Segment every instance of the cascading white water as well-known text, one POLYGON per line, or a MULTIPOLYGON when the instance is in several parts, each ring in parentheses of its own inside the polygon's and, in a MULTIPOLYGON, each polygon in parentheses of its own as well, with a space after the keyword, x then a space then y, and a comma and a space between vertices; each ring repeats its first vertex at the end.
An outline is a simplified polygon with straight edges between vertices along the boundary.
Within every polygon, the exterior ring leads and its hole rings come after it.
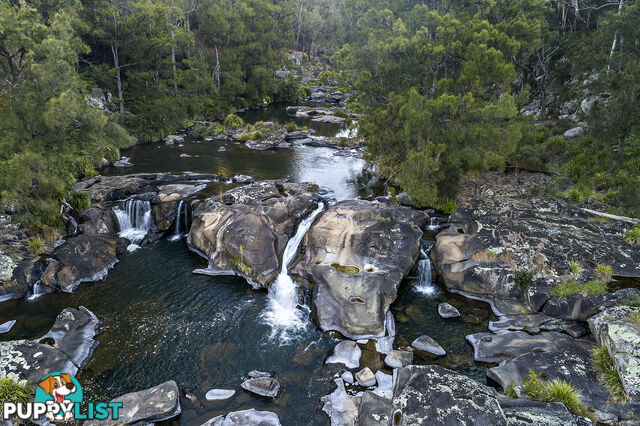
POLYGON ((126 200, 124 204, 124 209, 117 207, 113 209, 117 219, 119 227, 119 236, 130 240, 132 244, 138 243, 145 237, 151 226, 151 207, 149 201, 137 200, 126 200))
POLYGON ((439 229, 440 229, 441 226, 439 217, 432 217, 434 216, 430 217, 430 222, 428 226, 427 225, 427 230, 431 231, 435 231, 439 229))
POLYGON ((418 262, 418 281, 414 289, 425 296, 432 296, 437 293, 437 289, 433 283, 432 268, 432 264, 428 253, 421 249, 421 258, 418 262))
POLYGON ((33 289, 31 293, 27 298, 27 300, 34 300, 41 296, 41 295, 45 294, 44 287, 39 279, 34 285, 33 289))
POLYGON ((279 331, 283 332, 283 340, 287 339, 286 331, 302 329, 305 325, 301 311, 297 308, 298 302, 298 298, 297 285, 288 274, 288 267, 295 257, 297 253, 299 245, 301 241, 308 231, 317 215, 323 211, 324 206, 321 202, 317 209, 301 222, 295 234, 288 242, 283 255, 282 266, 281 271, 269 289, 269 298, 267 310, 263 313, 263 317, 272 327, 274 335, 279 331))
MULTIPOLYGON (((180 234, 181 217, 181 213, 183 205, 183 200, 181 200, 178 205, 177 211, 176 214, 176 222, 174 234, 170 239, 171 241, 175 241, 180 239, 182 236, 181 232, 180 234)), ((185 210, 185 228, 187 228, 186 215, 186 207, 185 210)))

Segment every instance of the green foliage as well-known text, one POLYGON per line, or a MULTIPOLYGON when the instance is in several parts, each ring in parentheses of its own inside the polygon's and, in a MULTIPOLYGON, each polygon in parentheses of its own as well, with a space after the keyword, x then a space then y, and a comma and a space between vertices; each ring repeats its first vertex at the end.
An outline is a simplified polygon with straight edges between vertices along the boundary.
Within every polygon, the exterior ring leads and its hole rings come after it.
POLYGON ((531 369, 527 378, 523 385, 523 391, 529 395, 532 399, 544 402, 560 402, 564 404, 570 412, 576 415, 593 417, 581 400, 582 394, 569 383, 556 379, 552 381, 543 381, 540 375, 531 369))
POLYGON ((265 138, 265 137, 263 133, 259 131, 256 131, 252 133, 251 138, 253 140, 261 140, 265 138))
POLYGON ((592 364, 595 367, 610 393, 614 402, 621 403, 627 402, 629 398, 624 389, 624 387, 619 375, 615 368, 613 361, 606 347, 604 346, 599 346, 593 350, 592 364))
POLYGON ((85 193, 77 192, 72 192, 69 198, 69 203, 74 209, 79 210, 85 210, 91 206, 91 200, 89 194, 85 193))
POLYGON ((236 130, 241 127, 244 123, 242 119, 243 118, 241 118, 235 114, 229 114, 224 121, 224 126, 227 128, 231 128, 235 130, 236 130))
POLYGON ((41 253, 42 245, 42 240, 39 238, 34 238, 29 244, 29 250, 37 254, 41 253))
POLYGON ((226 129, 224 125, 222 123, 216 122, 214 125, 214 130, 216 135, 221 135, 226 134, 226 129))
POLYGON ((243 134, 238 137, 238 140, 242 142, 246 142, 252 140, 252 135, 247 133, 243 134))
POLYGON ((193 135, 198 138, 204 138, 209 136, 211 132, 211 130, 209 126, 201 124, 197 124, 194 128, 193 135))
POLYGON ((640 223, 638 223, 632 228, 626 232, 624 236, 624 240, 628 242, 633 244, 640 245, 640 223))
POLYGON ((552 289, 551 296, 566 298, 569 294, 580 294, 584 296, 591 296, 600 295, 606 293, 608 289, 607 284, 601 281, 593 280, 584 284, 580 284, 574 281, 559 284, 552 289))
POLYGON ((30 401, 35 394, 35 388, 32 383, 26 380, 21 380, 11 375, 0 377, 0 403, 26 403, 30 401))
POLYGON ((251 272, 251 268, 247 265, 244 262, 243 250, 243 246, 241 244, 239 250, 240 251, 239 256, 236 257, 231 259, 230 262, 231 266, 237 271, 245 275, 249 275, 251 272))
POLYGON ((582 271, 582 267, 579 262, 575 261, 571 261, 570 264, 570 270, 572 274, 573 275, 577 277, 578 275, 579 277, 582 271))
POLYGON ((508 386, 504 389, 504 395, 510 398, 516 399, 519 397, 516 391, 513 381, 511 381, 508 386))
POLYGON ((598 264, 596 267, 595 275, 603 282, 606 283, 610 282, 613 276, 613 271, 612 267, 608 265, 598 264))
POLYGON ((521 271, 516 271, 514 277, 514 281, 518 287, 522 290, 523 293, 526 293, 533 281, 533 275, 531 272, 524 270, 519 270, 521 271))
POLYGON ((294 122, 288 122, 284 127, 288 132, 292 132, 298 130, 298 125, 294 122))

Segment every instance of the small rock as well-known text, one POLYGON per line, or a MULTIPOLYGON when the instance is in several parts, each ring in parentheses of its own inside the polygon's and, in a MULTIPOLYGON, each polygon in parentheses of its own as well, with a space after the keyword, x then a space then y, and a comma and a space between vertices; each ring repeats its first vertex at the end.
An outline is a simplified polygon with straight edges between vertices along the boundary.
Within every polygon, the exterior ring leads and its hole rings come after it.
POLYGON ((445 302, 438 304, 438 311, 439 315, 443 318, 451 318, 458 317, 460 316, 460 312, 453 306, 446 302, 445 302))
POLYGON ((188 158, 192 157, 191 155, 184 153, 180 154, 180 157, 183 158, 188 158))
POLYGON ((264 372, 256 370, 252 370, 246 375, 251 378, 268 377, 272 377, 273 375, 272 373, 268 372, 264 372))
POLYGON ((179 135, 168 135, 164 140, 165 144, 170 145, 183 143, 185 138, 179 135))
POLYGON ((413 353, 408 351, 392 350, 385 358, 384 362, 391 368, 400 368, 405 366, 410 365, 413 360, 413 353))
POLYGON ((360 386, 367 387, 372 386, 376 384, 376 379, 372 371, 367 367, 359 371, 355 376, 357 381, 360 386))
POLYGON ((233 177, 233 180, 238 183, 248 183, 253 181, 253 179, 251 176, 243 175, 237 175, 233 177))
POLYGON ((6 333, 10 331, 10 330, 16 322, 16 320, 11 320, 1 324, 0 325, 0 334, 6 333))
POLYGON ((353 374, 349 371, 345 371, 341 376, 342 380, 346 383, 353 384, 355 380, 353 374))
POLYGON ((268 411, 258 411, 252 408, 247 410, 237 411, 228 413, 226 417, 220 416, 214 417, 201 426, 238 426, 249 425, 272 426, 280 426, 280 422, 278 417, 275 413, 268 411))
POLYGON ((376 342, 376 350, 380 353, 385 354, 389 354, 392 350, 394 340, 394 336, 388 336, 386 337, 378 338, 376 342))
POLYGON ((355 341, 357 342, 355 343, 359 344, 364 345, 368 343, 368 339, 359 339, 355 341))
POLYGON ((272 398, 276 397, 280 389, 280 383, 275 378, 271 377, 259 377, 247 380, 241 384, 242 388, 250 392, 266 397, 272 398))
POLYGON ((437 342, 427 335, 424 335, 417 338, 411 345, 415 349, 433 354, 437 356, 442 356, 447 355, 445 351, 437 342))
POLYGON ((362 352, 355 342, 349 340, 345 340, 337 344, 333 351, 333 354, 327 359, 326 363, 331 364, 338 363, 342 363, 348 368, 358 368, 360 365, 360 359, 362 352))
POLYGON ((219 389, 212 389, 207 392, 205 396, 206 400, 222 400, 230 398, 235 394, 235 390, 219 389))
POLYGON ((583 136, 584 132, 584 131, 583 127, 579 126, 568 130, 564 133, 564 136, 569 140, 578 138, 583 136))
POLYGON ((218 152, 222 152, 227 151, 227 148, 225 146, 221 146, 218 148, 218 152))

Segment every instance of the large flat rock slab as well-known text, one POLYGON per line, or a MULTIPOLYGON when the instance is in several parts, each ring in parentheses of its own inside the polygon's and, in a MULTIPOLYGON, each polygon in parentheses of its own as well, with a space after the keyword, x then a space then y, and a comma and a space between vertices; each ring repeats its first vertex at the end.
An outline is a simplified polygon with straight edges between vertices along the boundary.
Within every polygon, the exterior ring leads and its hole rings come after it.
POLYGON ((220 196, 211 197, 199 205, 194 212, 192 225, 187 241, 190 248, 208 258, 212 269, 223 271, 234 271, 248 279, 255 286, 266 287, 280 270, 282 255, 289 239, 294 233, 297 222, 316 207, 320 199, 311 185, 272 181, 264 181, 233 189, 220 196))
POLYGON ((98 342, 95 337, 100 323, 99 319, 90 311, 83 307, 78 309, 67 308, 60 313, 50 331, 42 337, 34 341, 22 340, 0 342, 0 377, 12 373, 23 379, 28 379, 35 383, 39 382, 44 376, 54 372, 65 372, 73 375, 89 361, 98 342))
POLYGON ((349 200, 336 203, 323 213, 309 231, 306 238, 306 269, 315 284, 313 299, 320 328, 324 331, 335 330, 352 339, 379 337, 384 335, 385 316, 391 303, 395 300, 400 282, 417 260, 422 232, 419 227, 426 218, 424 213, 410 208, 385 205, 359 200, 349 200))
POLYGON ((146 424, 157 422, 175 417, 181 412, 178 387, 175 381, 168 381, 157 386, 142 391, 125 394, 111 401, 123 403, 119 411, 119 418, 115 420, 87 421, 85 425, 93 426, 102 425, 128 425, 141 423, 146 424))
POLYGON ((513 314, 539 311, 549 298, 553 287, 563 280, 574 279, 581 283, 594 279, 596 264, 610 265, 615 275, 640 278, 640 249, 622 239, 631 224, 619 221, 603 221, 583 209, 584 205, 572 200, 556 198, 553 194, 556 186, 550 177, 540 174, 507 175, 502 173, 491 172, 462 183, 457 199, 457 209, 450 219, 448 228, 439 233, 432 253, 438 270, 448 289, 491 301, 497 314, 513 314), (571 261, 580 261, 583 270, 579 277, 569 276, 571 261))

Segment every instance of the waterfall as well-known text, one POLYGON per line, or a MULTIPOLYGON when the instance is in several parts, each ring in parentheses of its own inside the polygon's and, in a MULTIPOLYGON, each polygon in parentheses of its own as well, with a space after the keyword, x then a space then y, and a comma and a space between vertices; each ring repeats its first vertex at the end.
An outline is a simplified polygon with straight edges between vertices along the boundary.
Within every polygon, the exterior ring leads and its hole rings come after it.
POLYGON ((137 200, 126 200, 124 204, 124 209, 119 207, 114 208, 113 210, 118 222, 119 228, 119 236, 128 239, 134 244, 138 243, 145 237, 151 226, 151 207, 149 201, 137 200))
MULTIPOLYGON (((169 239, 172 241, 178 240, 184 235, 180 233, 181 218, 181 214, 184 200, 181 200, 178 205, 176 215, 176 221, 174 235, 169 239)), ((187 216, 187 208, 185 207, 184 211, 185 233, 186 234, 188 230, 187 216)))
POLYGON ((44 291, 44 287, 42 284, 40 280, 38 280, 34 285, 33 289, 31 293, 27 298, 27 300, 34 300, 47 292, 44 291))
MULTIPOLYGON (((296 233, 287 243, 283 256, 281 271, 269 289, 269 298, 267 310, 263 313, 263 317, 272 327, 274 333, 280 330, 296 330, 305 327, 305 322, 300 311, 297 307, 298 303, 298 298, 297 285, 288 274, 288 266, 294 259, 298 251, 299 244, 308 231, 317 215, 321 213, 325 206, 321 202, 317 209, 301 222, 296 233)), ((287 336, 283 335, 285 341, 287 336)))
POLYGON ((440 218, 438 217, 432 217, 434 216, 430 217, 430 222, 428 226, 427 225, 427 230, 432 231, 436 231, 440 229, 441 227, 440 218))
POLYGON ((418 278, 416 286, 414 287, 416 291, 426 296, 434 296, 437 292, 437 287, 433 284, 432 267, 432 263, 428 253, 430 250, 430 246, 425 253, 425 250, 420 250, 421 258, 418 262, 418 278))

